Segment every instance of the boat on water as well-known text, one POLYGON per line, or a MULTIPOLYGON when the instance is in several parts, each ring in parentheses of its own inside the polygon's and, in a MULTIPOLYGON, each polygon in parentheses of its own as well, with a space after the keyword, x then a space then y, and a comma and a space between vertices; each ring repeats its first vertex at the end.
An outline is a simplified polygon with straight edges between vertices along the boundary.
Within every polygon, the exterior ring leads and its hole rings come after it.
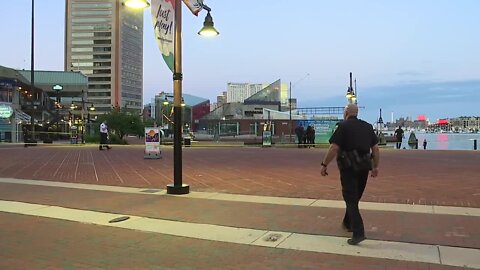
POLYGON ((397 142, 397 141, 396 137, 392 134, 388 134, 388 132, 386 136, 385 134, 385 138, 386 142, 397 142))
POLYGON ((381 132, 377 131, 376 132, 379 141, 379 145, 386 145, 388 143, 396 142, 396 137, 393 135, 392 134, 380 131, 381 132))
MULTIPOLYGON (((376 132, 379 139, 379 145, 385 145, 388 143, 396 143, 397 141, 395 134, 394 136, 394 131, 385 130, 383 131, 379 131, 377 130, 376 132)), ((414 131, 410 131, 410 134, 407 143, 412 149, 418 149, 418 139, 414 131)))
POLYGON ((416 137, 415 133, 412 131, 410 134, 408 141, 408 145, 413 149, 418 149, 418 139, 416 137))

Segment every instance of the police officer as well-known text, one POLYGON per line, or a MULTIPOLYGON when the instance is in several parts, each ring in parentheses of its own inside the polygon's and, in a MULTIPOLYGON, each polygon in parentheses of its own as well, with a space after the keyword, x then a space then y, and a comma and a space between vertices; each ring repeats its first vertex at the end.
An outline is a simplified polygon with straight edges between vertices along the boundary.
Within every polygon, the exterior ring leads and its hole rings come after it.
POLYGON ((375 178, 378 174, 379 156, 378 139, 374 132, 373 127, 366 122, 357 118, 358 112, 358 107, 354 104, 350 104, 345 107, 344 114, 344 121, 340 123, 334 132, 329 141, 331 145, 321 165, 321 175, 324 176, 328 175, 327 170, 328 165, 336 156, 340 174, 343 198, 346 204, 346 211, 343 222, 343 227, 350 232, 354 232, 352 238, 347 241, 349 245, 356 245, 366 239, 365 235, 363 222, 358 205, 366 186, 369 172, 371 168, 371 176, 375 178), (345 152, 351 153, 356 152, 361 157, 366 157, 370 168, 354 167, 345 160, 346 157, 345 152))

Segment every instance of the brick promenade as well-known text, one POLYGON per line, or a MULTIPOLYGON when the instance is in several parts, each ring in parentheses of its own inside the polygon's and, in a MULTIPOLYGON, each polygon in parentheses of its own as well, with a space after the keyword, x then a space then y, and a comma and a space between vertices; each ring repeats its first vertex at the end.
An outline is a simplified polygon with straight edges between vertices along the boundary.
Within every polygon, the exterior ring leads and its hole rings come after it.
MULTIPOLYGON (((334 162, 329 167, 329 176, 322 178, 319 173, 319 166, 327 149, 317 149, 238 147, 191 147, 183 149, 183 182, 189 184, 192 191, 204 191, 287 197, 330 199, 341 200, 341 196, 338 171, 334 162)), ((116 146, 110 151, 99 151, 95 146, 53 147, 36 146, 27 148, 19 147, 0 148, 0 177, 7 177, 135 187, 164 188, 173 181, 173 152, 171 147, 164 147, 162 152, 163 158, 156 160, 144 160, 142 146, 116 146)), ((417 204, 428 204, 473 207, 480 207, 480 177, 478 171, 480 160, 480 151, 435 151, 382 149, 381 154, 380 176, 370 181, 363 201, 417 204)))
MULTIPOLYGON (((458 267, 435 264, 302 251, 275 249, 157 234, 0 212, 0 269, 330 269, 464 269, 458 267)), ((16 201, 111 213, 118 213, 185 222, 301 233, 305 234, 349 237, 338 225, 344 212, 339 208, 317 208, 289 205, 255 204, 244 202, 220 201, 169 196, 155 197, 144 195, 0 183, 0 201, 16 201)), ((183 178, 192 191, 314 199, 341 200, 338 170, 333 163, 329 168, 329 176, 324 178, 319 176, 319 165, 327 149, 232 147, 204 147, 183 148, 183 178)), ((172 147, 162 148, 163 158, 158 160, 144 160, 142 146, 115 146, 111 151, 100 151, 94 146, 41 146, 24 148, 19 146, 0 145, 0 178, 17 178, 101 185, 163 189, 172 182, 173 168, 172 147)), ((478 175, 480 152, 468 151, 433 151, 381 149, 380 177, 370 180, 363 201, 375 202, 480 208, 480 179, 478 175)), ((466 248, 480 250, 480 218, 475 216, 422 214, 405 212, 363 210, 368 239, 466 248)))

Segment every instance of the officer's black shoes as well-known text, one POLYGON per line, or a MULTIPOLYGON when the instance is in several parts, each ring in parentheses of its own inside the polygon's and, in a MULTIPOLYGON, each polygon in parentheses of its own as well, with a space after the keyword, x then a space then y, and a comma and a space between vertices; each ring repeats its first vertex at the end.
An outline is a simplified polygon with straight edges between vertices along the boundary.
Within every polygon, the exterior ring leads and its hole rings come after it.
POLYGON ((352 237, 352 238, 347 240, 347 243, 350 245, 357 245, 361 242, 365 240, 367 238, 364 236, 360 236, 362 237, 352 237))

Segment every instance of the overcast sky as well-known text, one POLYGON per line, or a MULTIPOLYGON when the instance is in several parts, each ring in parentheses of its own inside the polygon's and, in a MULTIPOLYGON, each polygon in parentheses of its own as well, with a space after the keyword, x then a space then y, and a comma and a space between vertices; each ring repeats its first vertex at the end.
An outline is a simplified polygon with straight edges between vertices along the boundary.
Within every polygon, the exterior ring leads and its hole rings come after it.
MULTIPOLYGON (((345 106, 345 93, 348 86, 348 73, 353 72, 359 92, 359 102, 365 104, 365 115, 372 118, 382 106, 385 113, 395 112, 395 116, 413 116, 425 114, 431 119, 464 115, 480 115, 479 105, 480 79, 480 0, 408 0, 398 1, 376 0, 339 0, 335 1, 313 0, 306 1, 266 0, 258 1, 250 0, 236 1, 204 0, 212 9, 211 13, 216 27, 220 34, 217 38, 206 39, 197 35, 206 13, 202 11, 197 18, 191 14, 187 8, 183 8, 183 56, 184 92, 215 101, 218 94, 225 90, 228 82, 268 83, 280 79, 285 83, 294 82, 293 97, 298 97, 299 107, 328 106, 345 106), (436 88, 443 95, 459 96, 457 83, 465 87, 465 82, 470 83, 466 92, 475 94, 475 99, 466 97, 467 106, 463 106, 460 98, 449 104, 448 99, 442 100, 442 110, 435 106, 440 101, 428 98, 437 95, 436 88), (412 98, 402 99, 401 107, 395 101, 403 92, 404 86, 414 93, 412 98), (379 91, 383 94, 381 99, 377 98, 379 91), (408 102, 420 99, 422 103, 408 102)), ((63 70, 65 0, 36 0, 35 19, 36 69, 49 70, 63 70)), ((2 38, 0 45, 0 64, 8 67, 30 69, 30 0, 1 1, 0 6, 2 12, 0 34, 2 38)), ((151 23, 150 9, 145 14, 144 65, 144 101, 149 102, 156 92, 172 91, 172 74, 163 61, 155 41, 151 23)))

